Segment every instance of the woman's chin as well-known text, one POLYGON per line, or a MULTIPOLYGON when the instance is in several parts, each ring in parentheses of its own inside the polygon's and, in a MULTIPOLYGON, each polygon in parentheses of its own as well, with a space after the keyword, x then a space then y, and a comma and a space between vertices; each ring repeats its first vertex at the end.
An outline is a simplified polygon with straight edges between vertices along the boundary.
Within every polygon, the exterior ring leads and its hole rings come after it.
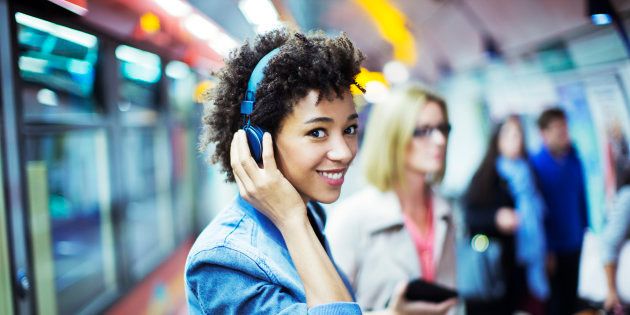
POLYGON ((340 195, 340 191, 335 193, 329 193, 323 194, 309 198, 310 200, 325 204, 330 204, 338 200, 340 195))

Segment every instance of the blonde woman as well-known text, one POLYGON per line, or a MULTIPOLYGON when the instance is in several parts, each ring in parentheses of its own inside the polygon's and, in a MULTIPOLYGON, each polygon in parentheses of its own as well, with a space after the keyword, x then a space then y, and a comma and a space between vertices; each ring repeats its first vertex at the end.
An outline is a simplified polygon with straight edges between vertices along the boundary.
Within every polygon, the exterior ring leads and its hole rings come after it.
MULTIPOLYGON (((396 303, 408 280, 419 278, 451 288, 455 287, 455 232, 449 204, 434 192, 434 185, 440 182, 445 170, 445 158, 447 142, 450 129, 445 101, 414 83, 393 90, 386 101, 375 104, 366 128, 365 142, 361 151, 366 178, 370 186, 345 200, 331 213, 326 231, 333 255, 338 265, 348 276, 356 294, 357 301, 364 310, 382 310, 392 303, 396 303)), ((420 302, 408 303, 405 308, 399 310, 399 314, 418 313, 443 314, 455 312, 456 299, 450 299, 440 303, 420 302)))

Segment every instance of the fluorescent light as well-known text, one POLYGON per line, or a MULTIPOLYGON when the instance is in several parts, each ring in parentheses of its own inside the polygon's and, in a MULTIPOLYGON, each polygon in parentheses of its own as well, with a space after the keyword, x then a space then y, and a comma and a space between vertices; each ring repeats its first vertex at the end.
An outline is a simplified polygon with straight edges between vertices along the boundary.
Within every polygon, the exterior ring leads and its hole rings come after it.
POLYGON ((612 19, 610 15, 608 14, 592 14, 591 17, 592 23, 595 25, 606 25, 611 23, 612 21, 612 19))
POLYGON ((92 69, 92 64, 89 62, 81 60, 75 59, 71 59, 67 65, 68 71, 75 74, 84 75, 88 74, 92 69))
POLYGON ((190 68, 184 63, 180 61, 170 61, 166 66, 165 72, 167 76, 172 78, 175 79, 183 79, 187 77, 190 73, 190 68))
POLYGON ((49 61, 47 60, 33 57, 21 56, 18 62, 19 69, 26 72, 30 72, 44 74, 49 61))
POLYGON ((97 38, 93 35, 82 32, 56 24, 18 12, 15 15, 16 21, 20 24, 36 29, 81 45, 90 48, 94 47, 97 43, 97 38))
POLYGON ((122 67, 122 71, 123 75, 127 78, 136 80, 141 81, 152 84, 158 82, 161 76, 161 68, 152 67, 148 68, 136 63, 125 63, 122 67))
POLYGON ((241 0, 238 5, 240 10, 248 21, 255 26, 258 33, 264 33, 280 26, 279 15, 272 3, 268 0, 241 0))
POLYGON ((70 11, 80 15, 84 15, 88 12, 87 5, 87 1, 84 6, 71 2, 73 1, 59 0, 49 0, 52 2, 70 11))
POLYGON ((231 37, 224 33, 218 33, 214 38, 209 41, 208 45, 214 50, 218 53, 223 56, 228 56, 230 51, 237 47, 237 42, 232 39, 231 37))
POLYGON ((378 81, 368 81, 365 86, 366 92, 364 96, 367 101, 371 103, 377 103, 383 101, 387 96, 388 92, 388 88, 382 82, 378 81))
POLYGON ((163 10, 173 16, 178 17, 183 17, 191 12, 191 8, 186 2, 178 0, 155 0, 155 3, 159 5, 163 10))
POLYGON ((161 69, 160 67, 161 63, 160 59, 157 55, 128 46, 124 45, 120 45, 115 49, 115 54, 118 59, 125 62, 122 66, 122 74, 128 78, 143 81, 149 83, 154 83, 158 81, 161 75, 161 69))
POLYGON ((208 40, 216 36, 220 32, 217 26, 213 23, 207 19, 198 14, 195 13, 188 16, 184 21, 184 27, 192 34, 200 39, 204 40, 208 40))
POLYGON ((388 82, 393 84, 402 83, 407 81, 409 77, 409 72, 404 64, 398 61, 391 61, 386 63, 383 69, 383 73, 388 82))
POLYGON ((53 91, 49 89, 43 88, 45 89, 40 89, 37 93, 36 97, 39 103, 43 105, 52 106, 58 106, 58 99, 57 94, 53 91))

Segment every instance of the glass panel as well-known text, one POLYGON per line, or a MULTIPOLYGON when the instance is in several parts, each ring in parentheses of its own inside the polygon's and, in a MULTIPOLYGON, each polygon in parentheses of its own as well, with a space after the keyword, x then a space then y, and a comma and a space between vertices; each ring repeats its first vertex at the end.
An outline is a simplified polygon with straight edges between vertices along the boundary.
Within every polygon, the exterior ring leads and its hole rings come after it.
MULTIPOLYGON (((12 296, 13 298, 11 283, 11 274, 9 264, 10 259, 8 249, 8 232, 5 212, 6 210, 4 206, 4 189, 0 189, 0 314, 13 314, 13 305, 12 296)), ((4 178, 2 175, 2 157, 0 154, 0 178, 4 178)))
POLYGON ((132 275, 134 279, 141 279, 157 265, 174 246, 172 219, 169 211, 172 211, 169 180, 170 161, 168 159, 167 138, 165 132, 160 129, 150 128, 128 128, 125 132, 123 142, 124 162, 124 171, 128 203, 125 212, 124 222, 126 234, 124 242, 127 246, 132 275))
POLYGON ((200 117, 196 109, 202 106, 196 106, 193 100, 196 83, 196 77, 186 64, 178 61, 172 61, 166 67, 166 74, 168 86, 168 92, 169 108, 173 118, 173 123, 171 131, 171 158, 173 162, 172 176, 174 197, 173 202, 175 211, 173 215, 176 232, 176 240, 180 242, 193 234, 194 190, 195 178, 192 173, 199 174, 193 170, 196 166, 198 130, 200 130, 200 117))
POLYGON ((35 281, 37 285, 38 309, 47 313, 56 311, 60 314, 76 313, 104 294, 115 291, 116 287, 110 200, 106 139, 104 132, 100 130, 83 130, 50 135, 28 137, 26 144, 27 168, 31 225, 31 239, 34 257, 35 281))
POLYGON ((95 36, 56 24, 21 13, 16 13, 15 17, 18 28, 18 36, 19 52, 18 67, 20 76, 23 80, 23 87, 22 96, 25 108, 24 112, 26 120, 41 119, 59 119, 68 120, 76 118, 94 118, 104 110, 96 103, 94 94, 95 67, 98 57, 98 40, 95 36))
POLYGON ((122 45, 117 47, 115 53, 116 57, 119 61, 119 76, 121 84, 119 90, 118 108, 122 113, 123 121, 128 123, 139 124, 151 123, 155 121, 157 116, 158 96, 159 82, 162 72, 160 59, 157 55, 128 46, 122 45))

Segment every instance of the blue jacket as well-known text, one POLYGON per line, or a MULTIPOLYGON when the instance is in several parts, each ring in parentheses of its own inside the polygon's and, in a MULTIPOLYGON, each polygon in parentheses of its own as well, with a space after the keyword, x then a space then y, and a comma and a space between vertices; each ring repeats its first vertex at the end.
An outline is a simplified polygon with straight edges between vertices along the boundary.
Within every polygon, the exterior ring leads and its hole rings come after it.
MULTIPOLYGON (((185 271, 186 293, 190 314, 362 314, 358 304, 346 302, 330 303, 307 308, 305 293, 299 276, 280 232, 271 221, 238 196, 235 201, 220 213, 204 230, 197 239, 188 256, 185 271)), ((320 206, 311 204, 309 208, 318 232, 323 228, 322 212, 312 209, 320 206)), ((346 278, 340 273, 349 291, 352 292, 346 278)), ((324 247, 329 254, 328 244, 323 237, 324 247)))
POLYGON ((585 229, 587 225, 587 210, 585 184, 582 167, 576 151, 573 146, 564 157, 558 158, 551 155, 547 148, 543 147, 539 152, 531 157, 532 166, 536 174, 541 192, 545 201, 547 210, 545 220, 545 230, 547 238, 548 250, 557 253, 573 253, 581 250, 585 229))

